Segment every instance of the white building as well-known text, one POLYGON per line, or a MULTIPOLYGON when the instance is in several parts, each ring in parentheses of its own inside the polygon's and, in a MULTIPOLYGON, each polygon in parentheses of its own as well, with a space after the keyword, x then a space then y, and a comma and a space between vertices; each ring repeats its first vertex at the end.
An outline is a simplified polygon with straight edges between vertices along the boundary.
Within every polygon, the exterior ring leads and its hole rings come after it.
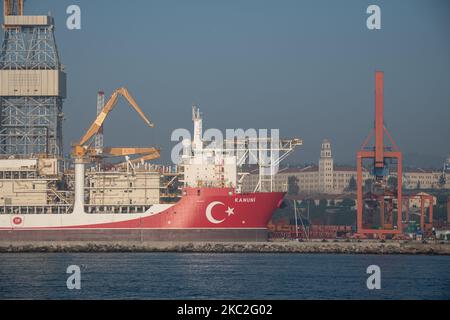
MULTIPOLYGON (((316 193, 333 194, 340 194, 347 191, 354 191, 350 183, 353 178, 356 184, 357 171, 355 167, 349 166, 338 166, 334 164, 332 153, 331 144, 328 139, 324 139, 321 146, 319 162, 318 166, 314 165, 301 168, 286 168, 282 169, 275 175, 274 182, 275 190, 278 191, 312 194, 316 193), (297 190, 289 190, 290 188, 297 190)), ((405 169, 403 176, 403 185, 405 189, 426 189, 441 188, 440 180, 443 172, 438 170, 420 169, 405 169)), ((252 192, 258 180, 257 174, 250 174, 243 180, 243 190, 252 192)), ((443 188, 450 189, 450 172, 445 173, 445 184, 443 188)), ((368 170, 363 170, 363 182, 373 178, 368 170)))
POLYGON ((331 145, 329 140, 325 139, 322 143, 319 162, 318 175, 318 191, 321 193, 333 193, 334 187, 334 177, 333 170, 334 172, 333 160, 331 152, 331 145))

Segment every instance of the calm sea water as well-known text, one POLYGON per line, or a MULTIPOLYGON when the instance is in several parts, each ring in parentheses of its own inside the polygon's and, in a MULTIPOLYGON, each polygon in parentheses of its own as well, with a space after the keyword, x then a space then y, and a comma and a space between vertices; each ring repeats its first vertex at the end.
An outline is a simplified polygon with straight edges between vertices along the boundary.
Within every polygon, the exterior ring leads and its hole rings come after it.
POLYGON ((5 299, 198 299, 391 299, 450 299, 450 256, 363 255, 297 254, 205 254, 171 253, 99 253, 79 254, 50 253, 40 254, 28 253, 26 254, 0 254, 0 298, 5 299), (69 290, 66 286, 67 277, 66 270, 69 265, 79 265, 81 269, 81 290, 69 290), (368 290, 366 284, 367 277, 366 268, 374 264, 381 268, 381 290, 368 290))

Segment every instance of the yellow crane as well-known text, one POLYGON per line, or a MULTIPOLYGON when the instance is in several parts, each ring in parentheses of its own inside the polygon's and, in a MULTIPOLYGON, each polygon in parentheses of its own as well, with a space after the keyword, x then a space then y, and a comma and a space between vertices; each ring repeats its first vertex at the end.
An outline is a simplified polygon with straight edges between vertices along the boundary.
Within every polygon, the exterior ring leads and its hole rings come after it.
POLYGON ((126 88, 122 87, 115 90, 103 108, 79 142, 72 147, 72 156, 77 159, 82 159, 88 157, 93 158, 97 158, 101 156, 110 156, 114 157, 119 156, 140 155, 145 160, 152 160, 160 157, 160 151, 158 148, 150 147, 143 148, 127 147, 106 147, 99 151, 89 145, 89 141, 98 133, 108 115, 117 103, 119 96, 123 96, 135 110, 149 127, 154 127, 154 124, 147 118, 126 88))

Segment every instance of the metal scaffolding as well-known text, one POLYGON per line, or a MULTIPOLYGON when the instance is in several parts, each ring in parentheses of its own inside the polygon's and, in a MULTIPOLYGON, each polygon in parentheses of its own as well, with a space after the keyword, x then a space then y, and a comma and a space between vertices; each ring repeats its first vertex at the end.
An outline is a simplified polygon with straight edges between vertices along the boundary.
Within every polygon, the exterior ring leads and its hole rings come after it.
POLYGON ((23 155, 44 154, 52 156, 62 156, 63 148, 62 138, 63 100, 65 96, 65 75, 59 60, 58 52, 54 36, 54 27, 52 17, 46 16, 4 16, 4 37, 0 54, 1 91, 0 98, 0 154, 9 155, 23 155))
POLYGON ((237 158, 237 165, 240 166, 244 165, 247 160, 251 159, 258 164, 258 182, 253 192, 273 192, 274 188, 274 177, 278 170, 279 164, 294 151, 295 147, 303 145, 303 140, 298 138, 286 139, 281 139, 269 137, 264 138, 258 137, 260 138, 251 138, 237 139, 230 141, 225 139, 226 145, 234 147, 228 153, 236 152, 237 158))

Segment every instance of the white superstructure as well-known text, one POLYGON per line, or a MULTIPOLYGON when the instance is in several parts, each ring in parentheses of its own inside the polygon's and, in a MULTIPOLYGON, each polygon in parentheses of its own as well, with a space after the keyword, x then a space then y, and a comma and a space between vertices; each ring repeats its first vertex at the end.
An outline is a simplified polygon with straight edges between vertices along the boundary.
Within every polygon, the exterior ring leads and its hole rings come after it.
POLYGON ((222 146, 217 146, 213 148, 209 146, 205 148, 203 139, 202 120, 200 109, 196 106, 192 106, 192 118, 194 125, 194 135, 192 141, 191 148, 189 148, 189 142, 185 143, 182 167, 184 171, 184 177, 183 179, 185 186, 192 187, 212 186, 217 187, 236 187, 237 183, 237 167, 236 156, 227 155, 222 146))

